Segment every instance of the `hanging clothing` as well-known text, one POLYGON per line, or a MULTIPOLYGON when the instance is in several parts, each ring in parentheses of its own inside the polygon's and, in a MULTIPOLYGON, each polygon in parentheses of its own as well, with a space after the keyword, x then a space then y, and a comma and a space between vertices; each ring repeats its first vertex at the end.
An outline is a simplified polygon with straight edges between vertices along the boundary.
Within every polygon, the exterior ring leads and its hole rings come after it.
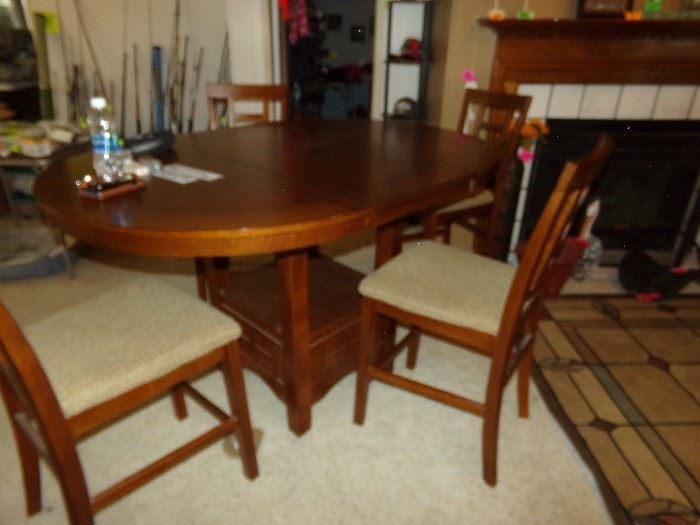
POLYGON ((282 14, 282 18, 285 23, 288 22, 289 18, 289 0, 278 0, 279 2, 279 6, 282 14))
POLYGON ((292 45, 296 45, 297 41, 301 38, 308 37, 310 33, 307 12, 306 0, 291 0, 294 13, 289 20, 289 41, 292 45))

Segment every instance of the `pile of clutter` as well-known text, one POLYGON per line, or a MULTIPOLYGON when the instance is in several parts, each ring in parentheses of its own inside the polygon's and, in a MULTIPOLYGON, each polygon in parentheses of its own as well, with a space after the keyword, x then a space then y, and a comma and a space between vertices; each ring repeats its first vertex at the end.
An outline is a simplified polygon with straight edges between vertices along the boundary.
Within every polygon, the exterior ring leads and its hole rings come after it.
POLYGON ((75 125, 56 121, 40 121, 36 123, 32 123, 21 121, 5 120, 0 122, 0 158, 6 158, 13 154, 22 155, 35 158, 49 157, 55 150, 63 146, 87 141, 88 137, 86 132, 75 125))

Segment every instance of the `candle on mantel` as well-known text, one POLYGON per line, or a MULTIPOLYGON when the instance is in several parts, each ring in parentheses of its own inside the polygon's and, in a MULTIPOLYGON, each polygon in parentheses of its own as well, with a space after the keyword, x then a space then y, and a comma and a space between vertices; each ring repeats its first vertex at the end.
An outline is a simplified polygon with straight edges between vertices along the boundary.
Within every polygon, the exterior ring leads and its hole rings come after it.
POLYGON ((505 19, 505 11, 500 8, 499 4, 499 0, 494 0, 494 8, 488 12, 487 16, 489 20, 498 21, 505 19))
POLYGON ((516 19, 521 20, 530 20, 534 19, 535 15, 533 11, 529 9, 529 0, 525 0, 521 11, 516 14, 516 19))

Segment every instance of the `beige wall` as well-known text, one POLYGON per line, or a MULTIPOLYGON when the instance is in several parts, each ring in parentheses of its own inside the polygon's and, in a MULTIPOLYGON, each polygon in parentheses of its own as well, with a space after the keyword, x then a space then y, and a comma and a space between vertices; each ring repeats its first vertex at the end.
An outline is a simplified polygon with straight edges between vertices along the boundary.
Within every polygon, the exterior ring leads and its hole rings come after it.
MULTIPOLYGON (((203 86, 205 82, 216 80, 224 34, 227 27, 231 36, 231 69, 234 82, 268 83, 273 79, 270 28, 270 0, 182 0, 182 33, 190 36, 190 65, 194 51, 202 45, 205 49, 200 88, 196 94, 197 100, 196 131, 206 127, 205 104, 203 86)), ((476 21, 484 16, 493 5, 493 0, 435 0, 432 57, 427 95, 428 121, 449 128, 454 127, 463 89, 462 72, 469 67, 476 69, 481 87, 487 87, 495 39, 492 32, 477 25, 476 21)), ((137 42, 140 52, 140 96, 143 122, 148 122, 149 59, 147 55, 148 39, 147 0, 80 0, 87 24, 91 27, 94 45, 106 81, 115 83, 117 106, 120 99, 123 7, 128 2, 128 49, 137 42)), ((373 119, 381 119, 384 82, 386 0, 376 0, 375 27, 374 71, 371 114, 373 119)), ((28 11, 55 11, 58 3, 61 7, 70 51, 74 58, 78 55, 78 26, 72 0, 25 0, 28 11)), ((163 46, 166 64, 171 36, 174 0, 149 0, 152 6, 153 44, 163 46)), ((58 35, 49 35, 50 72, 54 94, 54 107, 58 118, 66 118, 63 66, 58 35)), ((576 0, 530 0, 530 5, 538 18, 573 18, 576 10, 576 0)), ((135 132, 133 69, 130 53, 127 77, 127 136, 135 132)), ((499 0, 508 17, 513 17, 525 0, 499 0)), ((84 62, 90 72, 92 67, 87 50, 83 44, 84 62)), ((189 109, 189 86, 184 106, 189 109)), ((668 0, 669 5, 679 0, 668 0)), ((635 0, 637 6, 644 0, 635 0)))
MULTIPOLYGON (((451 0, 452 6, 446 57, 444 65, 444 86, 439 114, 434 120, 442 127, 451 128, 455 126, 461 102, 464 85, 462 78, 464 70, 472 68, 476 71, 479 87, 488 88, 491 64, 494 50, 495 36, 493 32, 478 25, 477 20, 483 17, 493 6, 493 0, 451 0)), ((575 18, 576 0, 529 0, 530 8, 534 11, 537 18, 575 18)), ((505 10, 507 17, 512 18, 523 5, 522 0, 500 0, 500 7, 505 10)))
MULTIPOLYGON (((462 96, 463 84, 462 76, 465 69, 472 68, 476 71, 480 87, 487 87, 495 40, 492 32, 477 25, 477 19, 485 17, 494 4, 494 0, 436 0, 432 40, 431 64, 429 74, 427 100, 428 122, 447 128, 454 128, 462 96)), ((386 33, 387 0, 376 0, 375 27, 374 72, 371 116, 375 119, 381 119, 384 84, 384 69, 386 33)), ((529 0, 530 7, 538 18, 575 18, 577 0, 529 0)), ((511 18, 522 8, 523 0, 500 0, 500 7, 506 11, 507 17, 511 18)))
MULTIPOLYGON (((446 53, 439 52, 434 55, 435 64, 432 66, 430 82, 439 88, 439 93, 429 93, 429 121, 450 129, 455 126, 461 102, 463 87, 462 75, 465 69, 472 68, 476 71, 479 87, 488 88, 496 35, 492 31, 477 25, 477 20, 484 17, 494 4, 493 0, 436 0, 440 3, 450 3, 449 26, 446 38, 446 53)), ((529 0, 529 6, 535 13, 536 18, 576 18, 577 0, 529 0)), ((522 8, 523 0, 500 0, 500 7, 505 10, 507 18, 511 18, 522 8)), ((672 10, 678 8, 679 0, 667 0, 664 4, 664 10, 672 10)), ((435 33, 444 31, 444 20, 435 19, 435 33)), ((643 8, 644 0, 634 0, 635 9, 643 8)))
POLYGON ((449 45, 452 5, 456 0, 441 0, 435 4, 431 44, 431 64, 428 76, 426 103, 428 122, 433 125, 439 125, 440 119, 443 93, 445 85, 446 70, 449 45))

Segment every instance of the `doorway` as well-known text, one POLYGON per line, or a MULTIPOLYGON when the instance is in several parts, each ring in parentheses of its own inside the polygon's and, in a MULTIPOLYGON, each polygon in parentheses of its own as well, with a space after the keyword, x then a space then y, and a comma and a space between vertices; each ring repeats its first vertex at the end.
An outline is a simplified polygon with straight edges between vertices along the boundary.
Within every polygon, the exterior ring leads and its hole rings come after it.
MULTIPOLYGON (((306 0, 309 35, 291 44, 289 37, 290 27, 287 23, 286 53, 287 71, 291 96, 291 116, 300 118, 311 117, 327 119, 369 118, 370 109, 374 39, 374 20, 375 0, 306 0)), ((290 18, 295 15, 291 11, 290 18)))

